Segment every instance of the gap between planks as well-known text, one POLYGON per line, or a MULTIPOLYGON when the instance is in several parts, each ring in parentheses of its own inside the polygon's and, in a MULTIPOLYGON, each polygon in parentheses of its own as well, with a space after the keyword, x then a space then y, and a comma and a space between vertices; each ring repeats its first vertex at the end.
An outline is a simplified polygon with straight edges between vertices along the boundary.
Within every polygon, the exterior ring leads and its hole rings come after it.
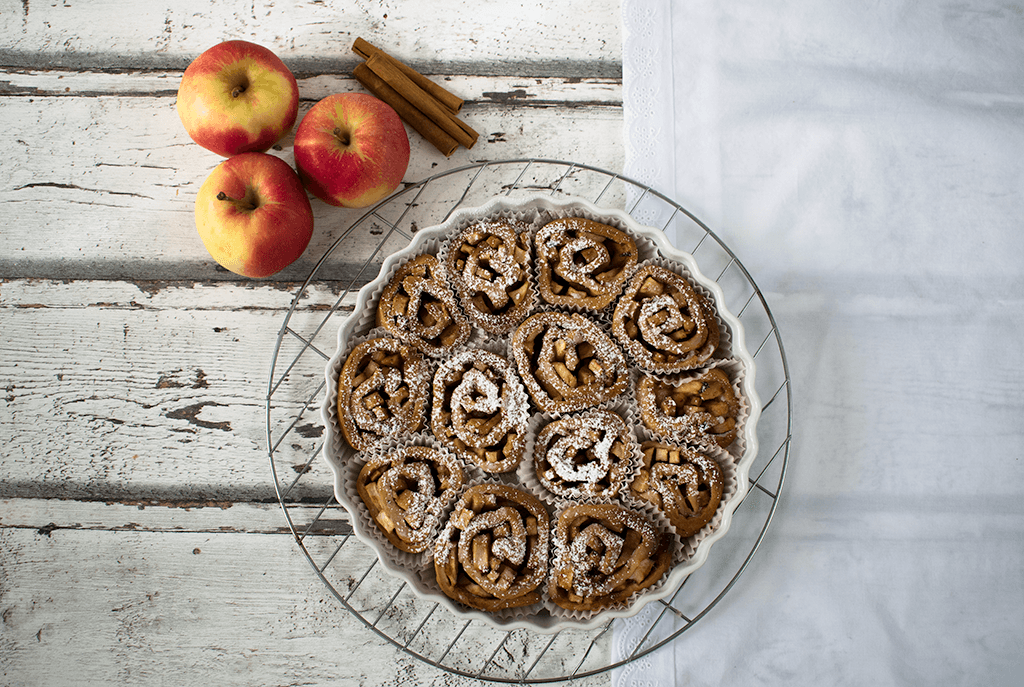
MULTIPOLYGON (((222 533, 292 535, 279 502, 177 501, 128 500, 124 501, 93 501, 35 498, 0 498, 0 529, 31 529, 46 537, 59 530, 125 531, 157 533, 222 533)), ((320 516, 308 536, 347 535, 352 532, 347 511, 335 505, 320 516)), ((296 526, 304 528, 322 510, 322 504, 289 504, 289 514, 296 526)))

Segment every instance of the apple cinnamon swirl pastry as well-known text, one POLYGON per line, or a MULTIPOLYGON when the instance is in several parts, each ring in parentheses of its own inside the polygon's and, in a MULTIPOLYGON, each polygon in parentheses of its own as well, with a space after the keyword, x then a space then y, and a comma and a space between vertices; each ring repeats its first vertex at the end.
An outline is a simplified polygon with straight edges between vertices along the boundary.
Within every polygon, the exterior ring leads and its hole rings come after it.
POLYGON ((660 266, 648 264, 637 270, 629 280, 614 310, 612 328, 613 335, 634 363, 639 367, 652 373, 671 374, 699 366, 712 355, 719 343, 719 327, 710 304, 691 285, 684 277, 660 266))
POLYGON ((471 608, 490 612, 534 604, 541 600, 541 587, 547 575, 549 539, 549 516, 542 503, 534 496, 523 490, 506 485, 485 483, 469 487, 460 498, 434 547, 434 563, 437 582, 447 596, 471 608))
POLYGON ((488 473, 501 473, 513 470, 518 466, 525 448, 526 425, 529 417, 528 397, 509 360, 487 350, 467 350, 456 354, 440 364, 434 376, 431 418, 431 429, 438 440, 488 473))
POLYGON ((609 225, 578 217, 553 220, 537 230, 534 241, 538 274, 538 291, 545 302, 557 305, 577 306, 588 310, 600 310, 608 306, 621 291, 624 282, 637 262, 637 249, 634 239, 627 233, 609 225))
POLYGON ((527 223, 517 221, 500 219, 478 222, 467 227, 450 239, 446 256, 446 268, 462 304, 473 323, 491 334, 505 335, 524 319, 534 299, 534 287, 530 278, 530 237, 527 223))
POLYGON ((617 496, 625 482, 633 455, 635 443, 623 418, 617 413, 596 408, 587 413, 562 417, 547 424, 538 434, 534 449, 534 466, 538 480, 547 490, 560 497, 576 499, 609 499, 617 496))
POLYGON ((541 411, 559 413, 571 412, 600 404, 617 396, 627 389, 629 378, 629 370, 621 350, 593 321, 578 313, 542 312, 529 316, 513 333, 510 346, 521 377, 534 403, 541 411))
POLYGON ((417 431, 424 425, 429 383, 429 369, 419 350, 409 345, 388 337, 380 337, 360 343, 349 354, 339 374, 337 407, 340 426, 347 442, 358 451, 370 449, 381 440, 417 431))
POLYGON ((671 534, 660 531, 644 514, 616 504, 579 504, 567 508, 559 515, 552 538, 555 552, 548 589, 549 595, 554 603, 567 610, 592 612, 623 605, 635 594, 656 584, 664 575, 672 563, 673 547, 671 534))
POLYGON ((464 473, 453 453, 427 446, 409 445, 390 452, 372 454, 361 470, 356 481, 357 491, 376 525, 390 542, 398 549, 410 553, 420 553, 429 548, 440 522, 444 509, 462 487, 464 482, 464 473))
POLYGON ((670 521, 680 537, 688 537, 698 533, 714 516, 720 504, 723 490, 723 473, 717 461, 712 457, 691 448, 667 444, 655 441, 647 441, 640 445, 644 460, 637 477, 629 486, 633 495, 656 506, 670 521))
POLYGON ((469 322, 456 304, 454 295, 446 281, 441 264, 434 255, 421 254, 399 267, 381 294, 376 315, 377 325, 383 327, 395 336, 415 346, 431 356, 439 356, 451 349, 466 342, 471 334, 469 322))
POLYGON ((651 376, 644 376, 637 385, 636 398, 642 420, 649 429, 668 441, 681 441, 704 446, 717 446, 725 449, 736 439, 739 404, 731 382, 727 375, 719 368, 711 368, 688 379, 668 381, 651 376))

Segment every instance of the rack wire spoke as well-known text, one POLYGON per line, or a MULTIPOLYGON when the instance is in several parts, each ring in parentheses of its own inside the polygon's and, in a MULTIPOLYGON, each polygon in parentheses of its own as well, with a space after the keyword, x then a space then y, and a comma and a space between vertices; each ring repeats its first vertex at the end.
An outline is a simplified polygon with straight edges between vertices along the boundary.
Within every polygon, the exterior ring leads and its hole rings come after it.
POLYGON ((330 506, 331 502, 335 501, 335 496, 332 494, 323 505, 303 532, 302 534, 297 537, 300 543, 302 542, 319 520, 322 515, 330 506))
POLYGON ((582 676, 578 673, 585 663, 591 652, 603 636, 611 630, 612 624, 609 620, 603 627, 601 631, 591 642, 577 666, 571 673, 571 677, 582 676))
POLYGON ((417 659, 463 677, 515 684, 547 683, 587 677, 628 663, 679 639, 681 634, 707 615, 735 585, 760 546, 777 510, 792 446, 792 392, 788 365, 777 325, 763 295, 738 257, 715 233, 684 207, 660 192, 627 177, 582 163, 536 158, 479 162, 447 170, 404 188, 372 208, 345 229, 320 258, 296 294, 279 330, 271 363, 266 396, 266 439, 276 493, 298 548, 341 605, 376 634, 417 659), (565 631, 551 634, 541 646, 526 642, 523 653, 509 651, 512 632, 507 630, 478 671, 465 668, 452 653, 476 622, 450 613, 436 600, 414 627, 384 621, 410 584, 391 576, 364 548, 347 545, 354 535, 345 533, 324 559, 305 544, 327 511, 337 504, 332 492, 307 525, 310 507, 289 497, 323 452, 321 441, 301 466, 293 465, 280 448, 285 439, 321 402, 325 381, 310 395, 308 376, 293 374, 301 358, 309 353, 325 362, 331 356, 319 343, 326 329, 348 316, 353 292, 370 276, 393 239, 411 240, 418 226, 433 226, 465 205, 486 174, 505 197, 520 192, 568 193, 578 184, 592 184, 595 205, 610 195, 629 215, 647 206, 672 209, 661 230, 676 226, 679 236, 688 236, 696 243, 690 252, 704 273, 745 280, 751 291, 737 314, 744 319, 766 317, 771 327, 753 353, 759 370, 774 371, 782 381, 761 408, 761 424, 785 437, 758 472, 738 509, 757 491, 769 497, 764 509, 744 509, 744 518, 756 517, 762 524, 754 542, 738 543, 727 535, 717 547, 743 546, 746 554, 729 558, 721 580, 710 588, 682 583, 660 607, 638 643, 623 658, 606 655, 603 641, 612 628, 611 620, 590 632, 582 658, 569 641, 570 656, 558 653, 555 660, 543 661, 553 653, 565 631), (332 280, 325 267, 339 259, 345 267, 345 287, 321 317, 292 321, 312 283, 332 280), (345 247, 358 237, 363 241, 371 228, 378 243, 355 264, 345 247), (341 565, 349 588, 343 592, 332 583, 329 568, 341 565), (497 658, 503 647, 518 664, 506 670, 497 658), (421 645, 432 649, 445 646, 440 656, 427 656, 421 645), (368 608, 357 609, 350 602, 361 589, 360 603, 368 608), (280 481, 294 467, 298 473, 292 480, 280 481), (297 341, 286 354, 283 343, 297 341))

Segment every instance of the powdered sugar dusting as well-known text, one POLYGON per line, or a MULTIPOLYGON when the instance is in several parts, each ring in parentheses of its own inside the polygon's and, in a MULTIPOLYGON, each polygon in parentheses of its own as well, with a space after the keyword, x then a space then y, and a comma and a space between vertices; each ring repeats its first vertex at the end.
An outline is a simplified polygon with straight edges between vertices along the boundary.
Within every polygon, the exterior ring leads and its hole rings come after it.
POLYGON ((572 499, 609 498, 616 496, 622 487, 632 454, 632 439, 625 423, 617 413, 604 410, 595 410, 585 414, 567 416, 550 422, 539 434, 534 453, 536 474, 542 485, 556 495, 572 499))
POLYGON ((545 412, 569 412, 597 405, 613 398, 625 391, 628 383, 628 368, 621 350, 595 323, 580 314, 550 311, 533 314, 517 328, 512 337, 511 347, 521 376, 536 406, 545 412))

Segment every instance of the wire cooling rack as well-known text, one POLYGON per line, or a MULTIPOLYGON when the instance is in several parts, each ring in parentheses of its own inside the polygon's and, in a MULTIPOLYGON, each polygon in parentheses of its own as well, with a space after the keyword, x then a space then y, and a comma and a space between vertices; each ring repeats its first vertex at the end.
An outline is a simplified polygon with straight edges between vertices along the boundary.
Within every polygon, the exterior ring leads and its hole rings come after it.
POLYGON ((269 377, 266 411, 268 450, 276 491, 291 533, 316 574, 340 603, 368 628, 412 656, 454 674, 500 683, 539 684, 590 676, 625 665, 674 641, 712 610, 734 586, 761 543, 775 513, 783 487, 791 445, 792 407, 790 376, 780 333, 761 291, 731 249, 697 218, 668 197, 624 176, 582 164, 546 159, 523 159, 480 163, 445 171, 391 195, 347 228, 323 255, 295 295, 277 337, 269 377), (612 642, 623 621, 611 621, 593 630, 566 629, 551 635, 524 630, 500 630, 455 616, 436 602, 420 598, 406 584, 385 571, 372 551, 353 535, 347 514, 333 496, 333 479, 322 455, 320 407, 325 390, 324 369, 336 347, 338 325, 351 313, 359 287, 376 277, 381 261, 407 244, 418 230, 443 222, 456 208, 476 206, 497 195, 540 194, 585 198, 597 205, 624 210, 642 224, 662 229, 676 247, 693 254, 703 274, 715 278, 724 291, 728 309, 740 318, 756 367, 756 389, 764 407, 758 425, 759 453, 750 472, 751 488, 735 513, 730 531, 711 551, 708 561, 687 579, 673 596, 652 604, 631 621, 630 643, 612 642))

